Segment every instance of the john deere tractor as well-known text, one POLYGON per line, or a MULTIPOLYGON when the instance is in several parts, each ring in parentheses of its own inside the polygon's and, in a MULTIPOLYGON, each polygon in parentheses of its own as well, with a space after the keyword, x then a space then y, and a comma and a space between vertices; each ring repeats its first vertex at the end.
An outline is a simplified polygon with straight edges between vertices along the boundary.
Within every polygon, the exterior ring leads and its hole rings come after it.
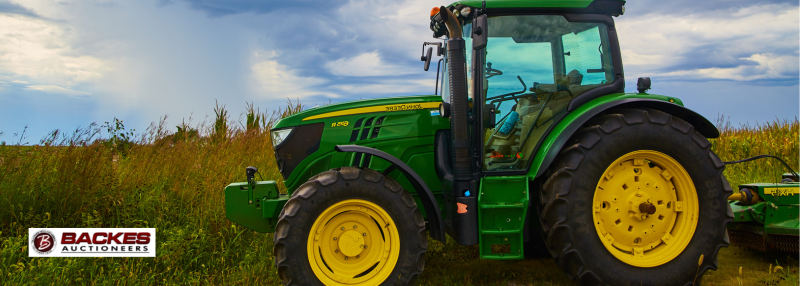
POLYGON ((539 251, 551 255, 568 276, 583 285, 686 285, 698 283, 705 270, 716 269, 718 249, 729 245, 725 226, 732 218, 727 198, 733 191, 722 174, 725 165, 712 151, 708 138, 719 137, 719 132, 707 119, 687 108, 675 97, 646 93, 651 80, 639 78, 638 93, 625 93, 622 57, 613 17, 624 14, 624 0, 486 0, 469 0, 432 9, 430 26, 437 41, 423 44, 426 70, 435 54, 441 56, 441 94, 363 100, 316 107, 282 119, 271 130, 275 154, 288 194, 280 194, 274 181, 255 181, 256 168, 247 169, 247 182, 230 184, 225 190, 227 218, 258 232, 274 232, 274 260, 284 285, 407 285, 423 272, 428 238, 444 242, 448 237, 461 245, 477 245, 481 259, 522 259, 539 251))

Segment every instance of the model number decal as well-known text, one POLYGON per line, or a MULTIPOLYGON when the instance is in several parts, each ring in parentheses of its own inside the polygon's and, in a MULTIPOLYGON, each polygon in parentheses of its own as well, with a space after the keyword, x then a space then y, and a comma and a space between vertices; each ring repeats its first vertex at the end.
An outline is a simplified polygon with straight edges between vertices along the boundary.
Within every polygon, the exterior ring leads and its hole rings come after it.
POLYGON ((342 121, 338 122, 333 122, 331 123, 331 127, 342 127, 347 126, 349 125, 349 121, 342 121))
POLYGON ((395 111, 416 110, 423 109, 422 105, 420 104, 403 104, 401 105, 387 106, 385 107, 387 112, 395 111))
POLYGON ((796 188, 765 188, 764 190, 764 194, 766 195, 781 196, 792 196, 796 194, 800 193, 800 189, 796 188))

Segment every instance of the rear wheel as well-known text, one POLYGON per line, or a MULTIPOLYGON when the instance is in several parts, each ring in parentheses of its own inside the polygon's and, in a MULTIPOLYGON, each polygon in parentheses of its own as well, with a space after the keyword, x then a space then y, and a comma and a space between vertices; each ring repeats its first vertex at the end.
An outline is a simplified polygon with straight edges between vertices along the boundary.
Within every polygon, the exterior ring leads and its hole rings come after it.
POLYGON ((725 165, 710 149, 712 145, 687 122, 656 110, 621 109, 596 117, 576 133, 554 162, 543 188, 541 201, 544 202, 541 216, 548 249, 565 272, 583 285, 688 285, 698 283, 705 270, 717 268, 716 256, 720 248, 729 245, 725 225, 733 218, 726 198, 733 192, 722 174, 725 165))
POLYGON ((397 182, 373 170, 344 167, 319 174, 298 188, 284 207, 279 219, 274 237, 274 253, 279 275, 285 285, 406 285, 422 272, 427 242, 424 230, 424 220, 413 199, 397 182))

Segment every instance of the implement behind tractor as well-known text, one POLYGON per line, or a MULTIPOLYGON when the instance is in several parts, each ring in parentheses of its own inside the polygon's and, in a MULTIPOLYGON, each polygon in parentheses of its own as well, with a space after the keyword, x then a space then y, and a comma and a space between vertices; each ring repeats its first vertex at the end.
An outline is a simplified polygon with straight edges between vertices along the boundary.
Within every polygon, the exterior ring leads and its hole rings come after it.
POLYGON ((448 237, 462 245, 478 245, 481 259, 522 259, 536 251, 549 253, 568 276, 583 285, 689 285, 698 283, 706 270, 717 268, 716 256, 720 248, 729 245, 725 225, 733 219, 726 199, 733 193, 722 173, 726 165, 715 155, 707 138, 718 138, 719 132, 707 119, 685 107, 679 98, 646 93, 651 80, 639 77, 636 93, 626 93, 621 51, 613 17, 623 15, 625 0, 552 0, 463 1, 432 9, 430 26, 434 37, 442 41, 423 43, 425 70, 430 66, 435 51, 440 58, 441 95, 369 99, 312 108, 280 120, 271 131, 276 159, 288 194, 280 194, 274 181, 255 181, 256 169, 248 167, 246 183, 233 183, 225 189, 227 218, 259 232, 274 232, 274 253, 279 275, 285 285, 407 285, 424 270, 428 236, 443 243, 448 237))
POLYGON ((756 183, 740 185, 739 192, 729 197, 734 215, 734 223, 730 224, 728 228, 731 243, 741 246, 763 251, 777 251, 797 254, 800 247, 799 243, 800 237, 800 221, 798 215, 800 208, 800 184, 796 173, 788 173, 783 175, 781 183, 756 183))

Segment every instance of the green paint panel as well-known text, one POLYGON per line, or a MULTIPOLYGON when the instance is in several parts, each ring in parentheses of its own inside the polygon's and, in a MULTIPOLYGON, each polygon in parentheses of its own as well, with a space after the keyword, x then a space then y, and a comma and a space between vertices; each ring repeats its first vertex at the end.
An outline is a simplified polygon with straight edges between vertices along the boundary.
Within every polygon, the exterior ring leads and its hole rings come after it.
POLYGON ((765 232, 769 234, 779 234, 800 235, 800 220, 798 220, 798 215, 799 205, 771 205, 766 206, 765 217, 765 232))
MULTIPOLYGON (((435 175, 433 155, 434 136, 437 130, 450 128, 449 120, 430 114, 435 108, 427 108, 398 111, 362 113, 337 116, 304 121, 308 117, 375 106, 429 103, 429 106, 437 106, 443 99, 438 96, 409 96, 400 97, 364 100, 328 105, 307 110, 285 118, 276 124, 276 129, 304 124, 325 122, 319 149, 301 161, 284 182, 290 194, 298 187, 312 176, 329 169, 353 165, 353 155, 334 152, 334 146, 354 144, 378 149, 398 158, 410 165, 411 155, 423 153, 430 153, 416 159, 424 161, 412 166, 434 193, 439 193, 440 182, 435 175), (331 126, 337 122, 348 122, 347 126, 331 126), (356 140, 351 141, 353 131, 359 131, 356 140), (360 119, 360 127, 355 126, 360 119), (365 124, 372 119, 370 125, 365 124), (424 174, 434 174, 430 176, 424 174)), ((373 158, 369 167, 380 171, 389 166, 381 159, 373 158)), ((415 193, 410 184, 400 181, 405 189, 415 193)), ((394 173, 393 177, 397 177, 400 173, 394 173)))
POLYGON ((528 206, 528 177, 524 176, 496 176, 481 178, 480 191, 478 196, 479 214, 479 250, 481 259, 523 259, 523 229, 528 206))
MULTIPOLYGON (((323 114, 333 112, 349 110, 359 108, 386 105, 393 105, 430 102, 442 102, 441 96, 429 95, 422 95, 420 96, 410 96, 392 97, 352 101, 321 106, 309 109, 284 118, 277 122, 274 128, 277 129, 313 123, 322 122, 331 123, 329 122, 345 121, 349 118, 354 118, 367 117, 379 115, 404 115, 409 113, 395 112, 377 112, 325 118, 303 121, 304 118, 323 114)), ((351 125, 356 121, 350 121, 351 125)), ((337 127, 341 129, 347 127, 337 127)))
POLYGON ((736 203, 731 203, 731 207, 734 215, 734 222, 758 222, 763 224, 764 216, 764 208, 766 203, 762 202, 752 205, 748 206, 742 205, 738 202, 734 202, 736 203))
POLYGON ((245 182, 233 183, 225 187, 225 206, 227 219, 253 230, 260 232, 273 232, 277 223, 277 218, 280 211, 288 199, 288 196, 279 194, 277 184, 273 181, 258 181, 252 187, 245 182))

